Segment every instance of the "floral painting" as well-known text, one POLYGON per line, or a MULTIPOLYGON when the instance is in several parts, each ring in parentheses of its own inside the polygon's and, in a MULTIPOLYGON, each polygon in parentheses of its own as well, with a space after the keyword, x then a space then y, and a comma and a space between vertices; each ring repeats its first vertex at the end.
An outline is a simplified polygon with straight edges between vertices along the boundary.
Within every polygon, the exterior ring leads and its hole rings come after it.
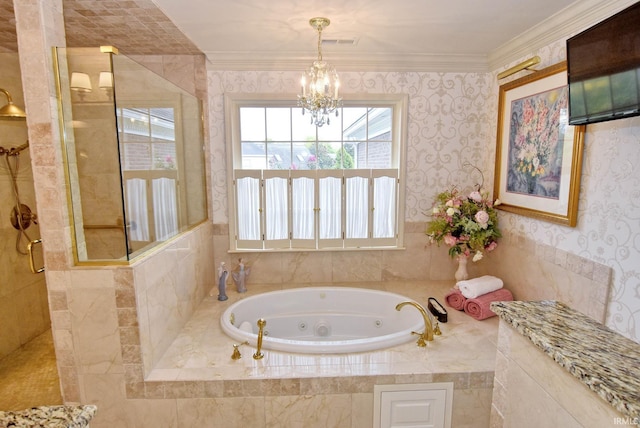
POLYGON ((572 226, 576 226, 582 161, 584 145, 584 126, 572 126, 568 124, 568 113, 570 92, 567 84, 566 61, 534 72, 499 86, 498 123, 494 188, 493 198, 500 201, 498 209, 572 226))
POLYGON ((568 87, 564 86, 516 100, 511 103, 511 119, 508 149, 508 173, 506 187, 507 192, 515 192, 534 196, 558 199, 560 194, 560 183, 562 175, 562 165, 564 134, 567 123, 568 87))

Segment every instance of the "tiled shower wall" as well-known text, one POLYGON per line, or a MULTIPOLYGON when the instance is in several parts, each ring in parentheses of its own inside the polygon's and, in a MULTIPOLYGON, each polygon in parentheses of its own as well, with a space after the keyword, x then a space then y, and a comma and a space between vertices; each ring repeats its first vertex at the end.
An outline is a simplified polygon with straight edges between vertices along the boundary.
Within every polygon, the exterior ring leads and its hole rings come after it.
MULTIPOLYGON (((16 239, 19 232, 11 225, 10 215, 15 204, 13 185, 7 164, 8 159, 14 172, 18 168, 17 183, 21 203, 29 206, 33 212, 37 213, 35 200, 33 178, 29 150, 23 150, 18 157, 0 155, 0 326, 0 358, 21 346, 48 329, 50 325, 45 278, 44 274, 34 274, 30 271, 28 257, 16 251, 16 239)), ((18 54, 2 53, 0 57, 0 87, 9 91, 15 104, 20 107, 24 106, 18 54)), ((27 126, 25 121, 11 121, 1 120, 0 125, 0 146, 6 149, 23 145, 27 140, 27 126)), ((31 241, 40 237, 39 225, 32 225, 26 230, 31 241)), ((20 250, 25 253, 28 241, 23 237, 19 243, 20 250)), ((0 104, 4 105, 7 101, 4 94, 0 94, 0 104)), ((37 258, 40 251, 39 246, 34 246, 34 251, 37 258)))

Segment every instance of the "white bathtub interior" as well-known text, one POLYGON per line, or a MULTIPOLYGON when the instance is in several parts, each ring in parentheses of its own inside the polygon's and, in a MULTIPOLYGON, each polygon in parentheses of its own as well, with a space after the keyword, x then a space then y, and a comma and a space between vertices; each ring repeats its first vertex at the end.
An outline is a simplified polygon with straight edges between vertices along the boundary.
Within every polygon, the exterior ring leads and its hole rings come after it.
POLYGON ((395 310, 396 304, 413 300, 406 296, 386 291, 365 288, 335 287, 306 287, 262 293, 239 300, 225 310, 220 320, 223 331, 232 338, 240 342, 247 342, 256 347, 258 335, 257 319, 264 319, 266 323, 263 333, 263 349, 302 353, 330 353, 361 352, 385 348, 408 342, 415 338, 411 333, 424 331, 424 320, 420 312, 414 307, 406 307, 399 311, 395 310))

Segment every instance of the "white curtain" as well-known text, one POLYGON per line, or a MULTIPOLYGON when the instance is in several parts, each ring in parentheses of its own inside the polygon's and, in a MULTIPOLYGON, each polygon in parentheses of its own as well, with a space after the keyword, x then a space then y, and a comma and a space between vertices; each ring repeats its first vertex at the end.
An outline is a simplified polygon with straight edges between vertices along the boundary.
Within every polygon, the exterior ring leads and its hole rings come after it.
POLYGON ((265 179, 265 191, 266 213, 265 218, 266 240, 275 240, 288 239, 288 187, 286 178, 276 177, 265 179))
POLYGON ((337 239, 341 238, 341 193, 342 187, 341 185, 342 179, 334 177, 327 177, 319 179, 319 239, 337 239))
POLYGON ((126 180, 127 212, 127 221, 129 225, 128 233, 131 241, 150 241, 147 208, 147 199, 146 180, 138 178, 134 178, 126 180))
POLYGON ((156 240, 163 241, 178 233, 178 220, 176 190, 176 183, 174 179, 162 177, 157 179, 152 179, 152 189, 154 213, 156 240))
POLYGON ((392 245, 397 237, 397 218, 398 178, 396 170, 315 171, 308 173, 301 171, 235 171, 238 226, 238 248, 309 248, 352 247, 366 245, 370 243, 392 245), (316 217, 315 207, 319 211, 316 217))
POLYGON ((395 226, 396 194, 396 183, 397 179, 393 177, 384 176, 374 178, 374 194, 373 229, 373 238, 391 238, 395 236, 395 226))
POLYGON ((367 238, 368 228, 368 205, 369 179, 365 177, 354 176, 346 178, 346 238, 352 239, 355 238, 367 238))
POLYGON ((260 194, 259 179, 251 177, 236 178, 237 193, 238 237, 239 240, 260 240, 260 194))
POLYGON ((292 180, 292 227, 293 239, 314 239, 314 191, 315 187, 313 178, 299 177, 292 180))

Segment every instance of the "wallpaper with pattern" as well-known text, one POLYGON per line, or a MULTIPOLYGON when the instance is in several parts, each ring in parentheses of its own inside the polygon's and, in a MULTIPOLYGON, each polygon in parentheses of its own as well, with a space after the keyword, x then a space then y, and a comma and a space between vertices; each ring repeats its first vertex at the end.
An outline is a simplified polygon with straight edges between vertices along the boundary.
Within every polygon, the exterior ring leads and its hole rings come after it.
MULTIPOLYGON (((610 293, 606 324, 611 328, 635 341, 640 343, 640 117, 636 117, 595 124, 587 126, 584 154, 577 227, 571 228, 516 215, 503 215, 503 228, 514 233, 525 234, 538 241, 609 266, 613 269, 613 286, 610 293)), ((538 54, 542 60, 540 67, 550 66, 566 59, 565 41, 561 40, 532 54, 538 54)))
MULTIPOLYGON (((493 73, 382 72, 340 72, 343 93, 405 93, 409 95, 406 201, 405 217, 408 222, 425 222, 436 193, 454 184, 462 188, 469 188, 484 181, 485 190, 492 190, 496 136, 498 86, 510 80, 496 81, 497 70, 493 73), (482 175, 467 164, 474 165, 483 170, 482 175)), ((528 236, 537 241, 610 266, 615 270, 608 312, 607 323, 611 328, 636 341, 640 341, 640 245, 640 117, 589 126, 587 131, 578 224, 575 229, 508 213, 501 213, 503 234, 515 233, 528 236)), ((295 98, 300 76, 300 72, 230 72, 208 71, 210 117, 212 217, 214 224, 228 224, 223 93, 289 93, 295 98)), ((565 59, 564 39, 533 53, 542 56, 541 68, 565 59)), ((524 264, 528 254, 522 254, 524 264)))

